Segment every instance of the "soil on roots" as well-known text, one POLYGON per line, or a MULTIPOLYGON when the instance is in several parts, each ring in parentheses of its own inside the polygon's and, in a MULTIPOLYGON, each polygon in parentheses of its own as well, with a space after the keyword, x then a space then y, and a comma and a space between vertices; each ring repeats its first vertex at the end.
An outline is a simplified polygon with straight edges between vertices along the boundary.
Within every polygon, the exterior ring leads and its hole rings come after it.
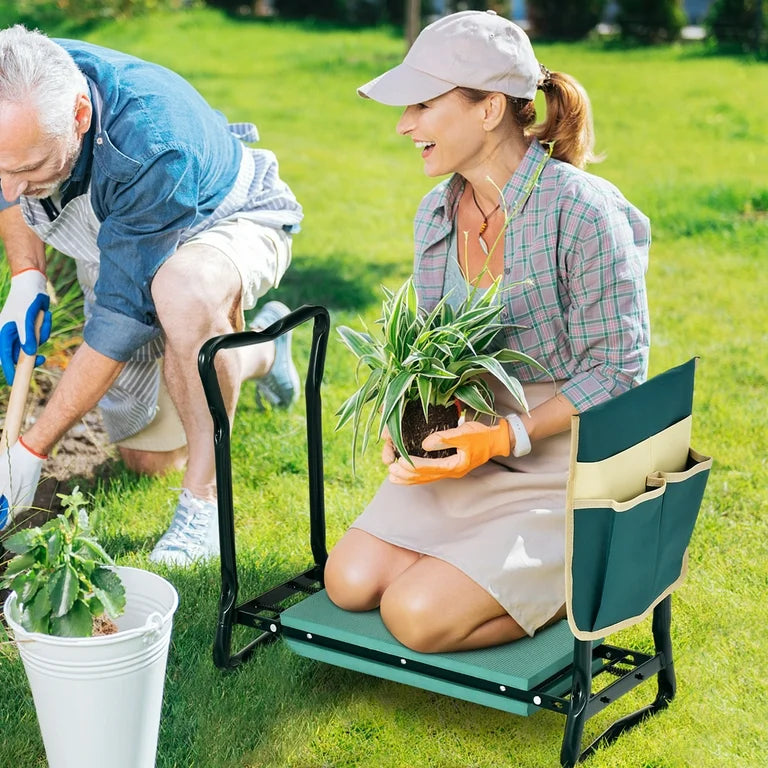
POLYGON ((402 427, 403 441, 409 455, 432 459, 448 457, 456 453, 456 448, 450 448, 431 451, 425 451, 422 447, 422 441, 429 435, 435 432, 454 428, 458 425, 459 413, 456 405, 444 406, 429 405, 426 420, 420 401, 411 401, 406 403, 402 420, 402 427))

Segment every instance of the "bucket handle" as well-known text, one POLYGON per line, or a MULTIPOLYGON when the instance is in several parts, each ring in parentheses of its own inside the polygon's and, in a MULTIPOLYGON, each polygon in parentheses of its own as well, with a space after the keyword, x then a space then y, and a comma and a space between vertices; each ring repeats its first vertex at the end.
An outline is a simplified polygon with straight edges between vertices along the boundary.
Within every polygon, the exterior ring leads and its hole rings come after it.
POLYGON ((153 612, 148 617, 143 629, 145 632, 142 639, 145 646, 151 645, 157 642, 162 633, 163 625, 163 616, 157 612, 153 612))

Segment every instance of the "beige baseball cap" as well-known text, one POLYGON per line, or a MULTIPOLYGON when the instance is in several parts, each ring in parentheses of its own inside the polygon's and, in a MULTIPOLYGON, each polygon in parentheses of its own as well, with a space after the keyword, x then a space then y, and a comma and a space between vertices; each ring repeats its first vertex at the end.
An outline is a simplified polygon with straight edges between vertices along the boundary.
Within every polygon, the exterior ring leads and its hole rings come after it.
POLYGON ((422 30, 401 64, 357 89, 359 95, 391 106, 407 106, 436 98, 458 86, 501 93, 518 98, 533 99, 542 76, 540 67, 526 33, 517 25, 492 11, 462 11, 439 19, 422 30))

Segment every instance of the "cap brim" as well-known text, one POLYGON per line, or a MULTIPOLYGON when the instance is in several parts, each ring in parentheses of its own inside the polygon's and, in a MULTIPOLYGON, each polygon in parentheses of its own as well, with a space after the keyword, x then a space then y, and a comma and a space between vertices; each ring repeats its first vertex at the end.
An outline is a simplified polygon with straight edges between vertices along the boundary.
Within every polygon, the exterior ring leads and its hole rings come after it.
POLYGON ((435 77, 415 69, 404 63, 397 66, 358 88, 357 92, 362 97, 371 99, 390 106, 405 106, 416 104, 436 98, 455 88, 455 84, 435 77))

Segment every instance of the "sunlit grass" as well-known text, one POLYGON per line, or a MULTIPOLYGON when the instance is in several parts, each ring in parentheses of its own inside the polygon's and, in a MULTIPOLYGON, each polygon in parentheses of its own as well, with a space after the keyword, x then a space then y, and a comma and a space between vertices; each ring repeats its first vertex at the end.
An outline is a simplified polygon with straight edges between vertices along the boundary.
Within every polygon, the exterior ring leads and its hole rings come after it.
MULTIPOLYGON (((614 181, 653 221, 654 240, 648 283, 653 326, 652 373, 700 354, 695 403, 694 447, 716 458, 692 546, 690 578, 674 598, 676 667, 681 691, 669 710, 589 759, 593 768, 758 766, 768 763, 768 695, 764 597, 768 579, 768 525, 766 521, 767 390, 766 253, 768 238, 768 112, 760 95, 768 92, 768 66, 738 59, 706 56, 698 46, 620 51, 587 44, 537 46, 538 57, 551 69, 571 72, 585 84, 593 100, 599 148, 608 158, 592 170, 614 181)), ((395 288, 411 269, 413 212, 430 184, 410 143, 394 134, 398 111, 357 98, 354 88, 398 61, 404 46, 389 30, 319 31, 281 23, 237 23, 209 10, 106 26, 88 39, 162 62, 187 76, 231 120, 254 120, 266 147, 278 153, 282 173, 305 207, 306 219, 294 245, 295 262, 277 294, 287 303, 322 303, 330 308, 334 325, 373 321, 379 314, 380 283, 395 288)), ((215 565, 170 575, 181 594, 169 667, 158 767, 451 768, 557 765, 563 718, 550 712, 519 718, 296 658, 278 644, 265 648, 235 674, 222 674, 210 663, 219 581, 215 565)), ((242 560, 241 587, 245 596, 308 564, 303 412, 257 414, 250 388, 245 391, 233 438, 238 552, 242 560)), ((347 352, 331 338, 324 385, 328 538, 333 543, 370 498, 383 474, 374 448, 351 474, 350 433, 333 433, 333 413, 353 389, 353 365, 347 352)), ((103 511, 101 525, 108 546, 122 563, 146 566, 149 548, 167 524, 179 475, 149 482, 116 468, 111 480, 93 489, 103 511)), ((10 654, 0 661, 0 764, 32 766, 43 762, 30 695, 17 660, 10 654)), ((621 713, 654 697, 649 686, 620 706, 621 713)), ((614 716, 610 708, 587 726, 592 737, 614 716)), ((297 333, 298 357, 306 364, 309 330, 297 333)))

